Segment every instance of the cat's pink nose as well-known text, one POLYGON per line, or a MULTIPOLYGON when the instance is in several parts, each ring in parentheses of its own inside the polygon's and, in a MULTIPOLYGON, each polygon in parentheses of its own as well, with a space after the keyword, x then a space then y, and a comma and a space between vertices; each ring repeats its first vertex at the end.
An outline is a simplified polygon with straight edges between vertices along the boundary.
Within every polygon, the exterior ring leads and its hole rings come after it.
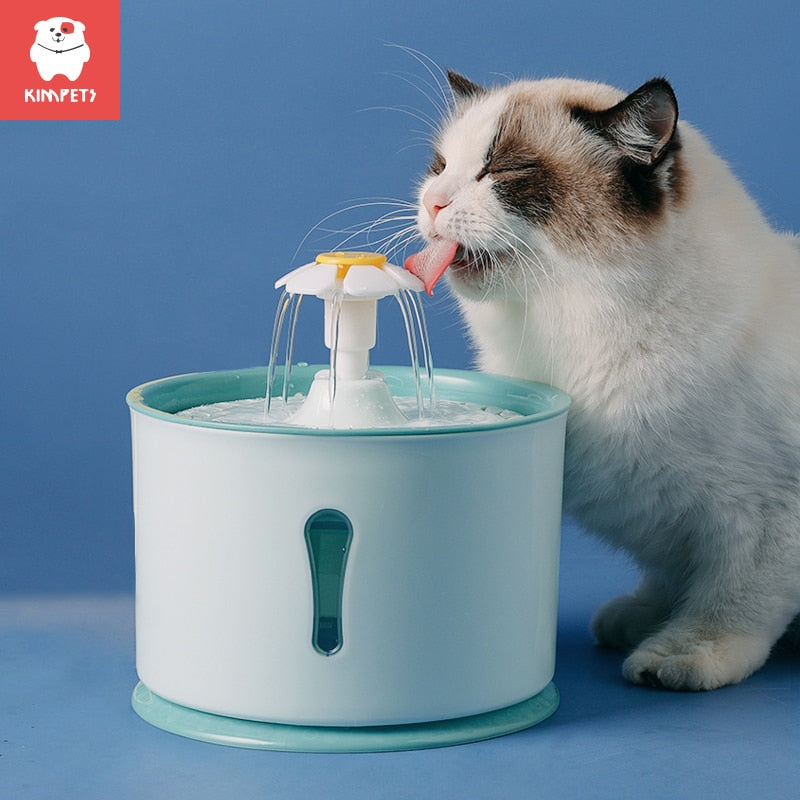
POLYGON ((434 220, 440 211, 444 208, 449 205, 450 201, 448 197, 438 192, 428 190, 424 195, 422 200, 423 204, 432 220, 434 220))

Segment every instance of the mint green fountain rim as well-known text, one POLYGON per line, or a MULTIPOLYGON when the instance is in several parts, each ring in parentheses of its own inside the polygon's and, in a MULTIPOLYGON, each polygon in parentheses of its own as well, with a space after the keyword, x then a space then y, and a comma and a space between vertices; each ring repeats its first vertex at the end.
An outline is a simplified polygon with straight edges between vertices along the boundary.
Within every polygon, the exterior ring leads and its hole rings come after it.
MULTIPOLYGON (((241 369, 191 373, 158 379, 135 387, 127 394, 126 401, 133 411, 178 424, 203 428, 294 435, 335 436, 368 435, 372 436, 450 434, 515 427, 539 422, 566 414, 571 402, 568 394, 546 384, 490 374, 463 370, 439 369, 435 371, 436 397, 452 401, 467 402, 514 411, 522 416, 509 419, 500 418, 497 422, 463 425, 435 424, 396 428, 341 429, 321 429, 273 424, 247 424, 199 420, 177 415, 180 411, 197 406, 220 402, 265 397, 268 372, 264 366, 241 369)), ((414 373, 410 367, 379 366, 374 368, 383 374, 394 396, 406 397, 415 395, 414 373)), ((315 374, 328 366, 299 364, 291 368, 290 393, 307 393, 315 374)), ((274 384, 274 393, 280 393, 283 385, 283 367, 278 367, 274 384)))

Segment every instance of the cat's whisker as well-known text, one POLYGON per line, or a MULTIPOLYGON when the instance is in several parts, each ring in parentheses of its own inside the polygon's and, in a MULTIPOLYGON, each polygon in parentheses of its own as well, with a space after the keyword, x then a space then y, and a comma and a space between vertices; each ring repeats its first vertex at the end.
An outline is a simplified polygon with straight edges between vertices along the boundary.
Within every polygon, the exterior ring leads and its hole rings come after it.
POLYGON ((365 198, 352 201, 344 207, 327 215, 309 229, 296 249, 293 260, 297 258, 298 254, 312 235, 321 234, 325 236, 346 235, 344 242, 336 249, 340 249, 347 243, 357 240, 360 236, 368 239, 370 234, 379 227, 402 226, 409 229, 416 218, 416 205, 409 201, 392 197, 365 198), (367 209, 372 209, 377 207, 388 207, 389 211, 368 221, 361 221, 338 227, 326 227, 327 222, 367 209))
POLYGON ((390 233, 378 239, 369 241, 370 249, 375 249, 387 255, 387 257, 393 257, 402 250, 406 243, 414 234, 414 228, 410 226, 395 232, 390 233))
MULTIPOLYGON (((424 124, 428 130, 432 132, 436 130, 438 122, 432 116, 409 106, 368 106, 359 110, 363 112, 380 111, 387 111, 400 113, 408 116, 424 124)), ((430 142, 430 137, 424 130, 415 132, 427 137, 426 141, 430 142)))
POLYGON ((432 129, 438 127, 439 120, 448 107, 448 103, 447 98, 443 96, 441 83, 422 80, 412 74, 394 72, 389 74, 396 79, 404 82, 410 86, 424 97, 433 108, 437 116, 435 117, 425 114, 430 120, 432 129))
MULTIPOLYGON (((422 92, 437 111, 440 116, 444 116, 451 106, 451 98, 444 89, 447 79, 446 72, 431 58, 419 50, 406 46, 394 43, 387 43, 387 46, 398 49, 410 56, 424 69, 430 79, 431 83, 425 82, 430 88, 436 91, 439 97, 435 98, 425 92, 422 92)), ((419 89, 418 84, 414 87, 419 89)))
POLYGON ((358 247, 379 251, 387 255, 392 254, 397 248, 394 243, 398 238, 402 238, 408 235, 408 227, 398 231, 390 232, 378 238, 372 238, 372 230, 359 228, 343 239, 339 241, 335 249, 349 249, 352 242, 359 242, 358 247))
POLYGON ((356 225, 337 232, 348 235, 337 244, 337 249, 341 249, 355 241, 365 242, 368 247, 385 253, 391 256, 413 239, 417 237, 416 226, 416 214, 403 213, 404 210, 395 210, 369 222, 356 225), (376 232, 380 232, 381 236, 375 237, 376 232))
MULTIPOLYGON (((526 338, 530 308, 530 297, 543 297, 546 285, 553 285, 554 279, 551 271, 546 269, 539 255, 528 242, 507 225, 501 226, 497 225, 495 234, 514 255, 512 266, 504 270, 495 267, 495 272, 502 276, 506 301, 512 300, 508 295, 508 286, 514 290, 514 300, 523 300, 523 315, 519 339, 513 362, 515 372, 522 360, 527 343, 526 338), (530 282, 535 286, 531 292, 530 282), (521 280, 521 286, 516 283, 521 280)), ((555 359, 555 334, 550 334, 548 344, 548 363, 552 381, 555 359)), ((539 312, 546 316, 546 329, 552 331, 556 329, 552 319, 552 312, 548 303, 540 303, 539 312)))
POLYGON ((545 268, 538 253, 528 241, 507 225, 501 227, 498 225, 495 229, 495 236, 501 240, 506 248, 515 255, 514 261, 522 273, 534 272, 527 267, 536 267, 536 274, 531 274, 537 283, 537 287, 541 288, 539 281, 540 277, 548 281, 553 281, 552 274, 545 268))
POLYGON ((405 253, 411 242, 418 238, 415 224, 401 229, 385 239, 384 248, 388 254, 405 253))

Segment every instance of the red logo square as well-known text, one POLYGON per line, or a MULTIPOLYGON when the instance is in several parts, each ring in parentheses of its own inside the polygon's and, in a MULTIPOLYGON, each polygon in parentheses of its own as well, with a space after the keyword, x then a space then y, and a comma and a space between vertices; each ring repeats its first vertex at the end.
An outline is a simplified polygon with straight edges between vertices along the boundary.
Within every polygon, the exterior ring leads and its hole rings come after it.
POLYGON ((27 0, 23 3, 14 3, 3 12, 4 45, 0 50, 0 120, 116 120, 120 118, 120 0, 27 0))

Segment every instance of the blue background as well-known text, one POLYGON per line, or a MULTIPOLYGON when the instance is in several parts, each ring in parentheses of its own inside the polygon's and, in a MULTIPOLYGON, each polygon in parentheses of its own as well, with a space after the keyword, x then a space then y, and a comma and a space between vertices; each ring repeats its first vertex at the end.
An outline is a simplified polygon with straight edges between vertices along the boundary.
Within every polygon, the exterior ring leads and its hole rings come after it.
MULTIPOLYGON (((800 228, 800 198, 796 185, 800 14, 790 0, 749 6, 711 3, 558 2, 426 2, 161 2, 138 0, 122 7, 122 105, 120 122, 0 122, 3 165, 0 192, 2 472, 0 586, 9 591, 120 590, 132 587, 132 524, 126 391, 136 384, 169 374, 262 364, 266 359, 277 277, 343 238, 309 231, 329 215, 365 198, 413 199, 413 187, 429 161, 425 126, 403 108, 431 116, 435 108, 417 86, 431 79, 415 58, 392 44, 418 49, 439 64, 489 84, 512 77, 570 76, 600 80, 631 90, 654 75, 667 75, 676 88, 683 115, 704 130, 741 176, 778 228, 800 228)), ((462 367, 470 362, 454 303, 442 290, 426 305, 436 365, 462 367)), ((408 363, 401 335, 386 319, 373 363, 408 363)), ((305 309, 296 354, 311 363, 325 359, 309 309, 305 309)), ((325 228, 365 225, 388 208, 367 208, 329 220, 325 228)))
MULTIPOLYGON (((127 390, 143 381, 178 373, 265 364, 275 302, 274 279, 342 239, 321 229, 366 224, 389 208, 367 207, 320 222, 365 198, 413 199, 413 186, 427 165, 426 126, 414 114, 431 115, 429 74, 405 46, 485 84, 520 77, 567 76, 600 80, 631 90, 657 74, 673 81, 684 117, 702 129, 738 173, 778 229, 800 229, 797 154, 800 17, 795 0, 735 5, 727 2, 483 2, 255 2, 135 0, 122 7, 122 106, 120 122, 0 122, 0 342, 0 460, 0 593, 11 621, 27 619, 20 598, 53 594, 126 595, 134 585, 127 390)), ((319 760, 227 752, 157 734, 116 704, 134 681, 128 605, 59 614, 36 605, 29 623, 46 638, 17 641, 19 684, 7 683, 19 711, 18 763, 28 765, 16 796, 58 796, 29 790, 38 781, 82 787, 83 796, 126 796, 118 781, 144 781, 141 796, 174 796, 271 786, 283 796, 323 790, 327 770, 351 796, 428 796, 401 787, 431 773, 430 796, 514 796, 514 786, 568 787, 565 796, 626 796, 650 777, 649 796, 712 796, 727 780, 727 795, 777 797, 798 777, 797 663, 778 659, 741 687, 695 699, 624 687, 619 677, 619 656, 594 649, 585 630, 593 607, 635 580, 627 563, 567 524, 564 532, 558 680, 565 701, 550 726, 495 743, 415 756, 319 760), (122 739, 101 742, 61 680, 88 673, 106 695, 89 708, 122 739), (80 741, 112 753, 102 772, 83 758, 80 741), (62 762, 51 762, 67 727, 79 734, 62 762), (34 719, 41 734, 28 740, 34 719), (142 761, 126 763, 125 750, 142 761)), ((471 363, 453 301, 441 289, 426 306, 436 365, 462 368, 471 363)), ((374 363, 407 363, 401 335, 384 326, 374 363)), ((306 309, 295 354, 311 362, 325 357, 306 309)))

